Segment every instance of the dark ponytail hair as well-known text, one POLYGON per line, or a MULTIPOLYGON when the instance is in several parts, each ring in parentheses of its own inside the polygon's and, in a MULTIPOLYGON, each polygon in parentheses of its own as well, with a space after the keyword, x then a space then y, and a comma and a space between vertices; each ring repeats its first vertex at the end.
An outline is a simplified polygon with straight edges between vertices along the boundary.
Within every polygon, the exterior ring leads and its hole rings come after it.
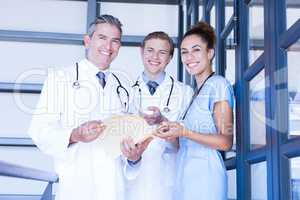
POLYGON ((205 22, 201 21, 197 22, 192 28, 185 33, 182 40, 183 40, 187 37, 192 35, 196 35, 200 37, 203 41, 207 43, 207 48, 210 49, 214 49, 215 47, 216 41, 216 37, 215 33, 214 28, 210 26, 210 25, 205 22))

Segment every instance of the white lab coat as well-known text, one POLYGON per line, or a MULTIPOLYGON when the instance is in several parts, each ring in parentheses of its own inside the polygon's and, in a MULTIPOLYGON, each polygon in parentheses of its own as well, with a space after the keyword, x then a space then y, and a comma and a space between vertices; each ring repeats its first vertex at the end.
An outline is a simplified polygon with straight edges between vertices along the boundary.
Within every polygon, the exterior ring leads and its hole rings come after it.
MULTIPOLYGON (((175 168, 177 148, 164 140, 156 138, 149 145, 143 154, 141 162, 139 163, 138 170, 135 177, 131 177, 131 180, 126 180, 126 200, 171 200, 175 182, 175 168)), ((148 106, 154 106, 159 107, 163 115, 171 121, 177 121, 185 110, 189 103, 193 93, 193 90, 188 86, 175 80, 174 81, 174 86, 169 105, 170 111, 169 113, 163 112, 163 109, 166 105, 171 87, 171 81, 170 77, 167 73, 164 80, 159 86, 153 96, 149 93, 147 85, 140 76, 138 82, 140 87, 133 87, 133 101, 131 105, 131 112, 133 109, 136 113, 140 108, 140 104, 142 110, 146 110, 148 106), (141 102, 140 97, 139 88, 141 89, 141 102)))
MULTIPOLYGON (((59 176, 59 190, 56 199, 63 200, 114 200, 123 198, 123 186, 121 170, 123 159, 119 158, 114 160, 106 155, 101 146, 97 145, 96 141, 89 143, 77 143, 69 146, 69 140, 72 129, 87 121, 94 120, 101 120, 110 116, 121 112, 121 104, 116 92, 118 83, 111 73, 108 75, 106 85, 104 89, 100 86, 96 76, 98 69, 87 60, 85 59, 79 63, 79 75, 80 89, 75 89, 71 87, 76 78, 76 69, 75 65, 68 68, 64 68, 59 70, 50 70, 44 85, 37 108, 33 116, 31 125, 28 132, 31 137, 40 150, 54 158, 55 169, 59 176)), ((124 80, 124 76, 115 73, 119 78, 123 86, 129 88, 129 80, 124 80)))

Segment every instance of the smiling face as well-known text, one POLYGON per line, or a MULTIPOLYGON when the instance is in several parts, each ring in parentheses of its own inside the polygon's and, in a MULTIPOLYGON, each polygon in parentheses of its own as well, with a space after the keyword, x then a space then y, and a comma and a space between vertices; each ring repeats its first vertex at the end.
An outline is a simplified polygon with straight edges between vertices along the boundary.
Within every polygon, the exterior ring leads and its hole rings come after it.
POLYGON ((158 76, 161 72, 163 72, 170 61, 172 57, 170 53, 170 45, 168 41, 157 38, 153 38, 146 41, 144 46, 145 47, 141 48, 141 53, 143 62, 145 69, 146 74, 151 77, 148 78, 154 78, 158 76))
POLYGON ((181 44, 181 59, 187 70, 191 75, 199 75, 203 73, 209 72, 210 73, 212 71, 211 62, 213 58, 214 54, 214 49, 208 49, 207 46, 207 42, 203 42, 205 41, 200 37, 194 34, 186 37, 184 39, 181 44))
POLYGON ((87 35, 84 37, 84 41, 85 47, 88 50, 87 55, 88 60, 90 61, 100 69, 103 70, 108 69, 111 63, 118 54, 119 49, 121 45, 121 33, 119 29, 115 26, 107 23, 100 23, 102 24, 97 24, 95 28, 95 31, 91 37, 87 35))

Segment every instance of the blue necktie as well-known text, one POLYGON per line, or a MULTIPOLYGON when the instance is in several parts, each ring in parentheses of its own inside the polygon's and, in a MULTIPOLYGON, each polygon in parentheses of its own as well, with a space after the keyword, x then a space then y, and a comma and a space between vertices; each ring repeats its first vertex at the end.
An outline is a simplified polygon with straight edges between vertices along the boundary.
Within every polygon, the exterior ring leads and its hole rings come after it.
POLYGON ((159 85, 157 82, 153 81, 149 81, 148 80, 147 85, 149 89, 150 94, 153 95, 155 93, 156 89, 159 85))
POLYGON ((103 89, 104 89, 104 88, 106 84, 105 78, 105 74, 103 72, 99 72, 95 75, 97 76, 99 80, 98 80, 103 89))

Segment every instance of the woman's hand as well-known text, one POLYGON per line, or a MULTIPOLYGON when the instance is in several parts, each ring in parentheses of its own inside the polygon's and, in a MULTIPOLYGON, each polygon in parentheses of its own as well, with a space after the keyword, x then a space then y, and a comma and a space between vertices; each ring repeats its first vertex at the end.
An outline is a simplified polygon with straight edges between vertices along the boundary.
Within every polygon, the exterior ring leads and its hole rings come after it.
POLYGON ((183 125, 177 122, 162 122, 160 126, 159 126, 157 130, 154 134, 156 136, 163 139, 170 141, 175 141, 178 137, 182 137, 186 135, 187 133, 187 131, 183 125))

